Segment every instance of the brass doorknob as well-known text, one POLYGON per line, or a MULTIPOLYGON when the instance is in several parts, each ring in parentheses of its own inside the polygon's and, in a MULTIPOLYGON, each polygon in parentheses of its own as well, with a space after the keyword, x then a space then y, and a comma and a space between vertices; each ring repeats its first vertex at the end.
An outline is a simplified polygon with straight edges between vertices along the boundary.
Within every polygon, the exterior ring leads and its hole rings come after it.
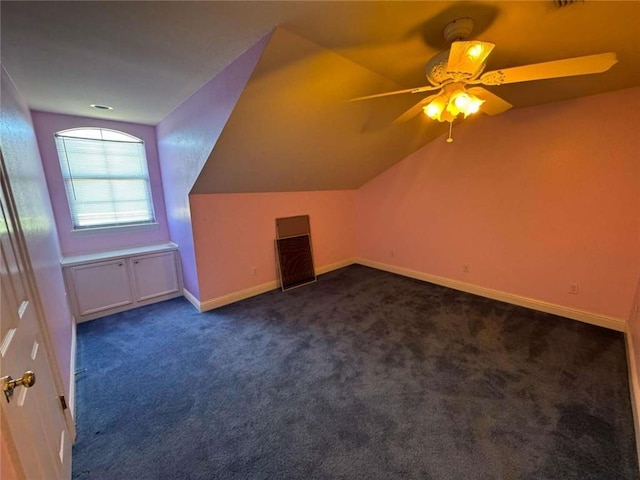
POLYGON ((31 371, 26 371, 21 378, 14 380, 11 376, 7 376, 0 378, 0 384, 3 391, 5 395, 7 402, 10 402, 10 399, 13 394, 13 391, 16 387, 21 386, 28 388, 32 387, 35 383, 36 379, 35 373, 31 371))

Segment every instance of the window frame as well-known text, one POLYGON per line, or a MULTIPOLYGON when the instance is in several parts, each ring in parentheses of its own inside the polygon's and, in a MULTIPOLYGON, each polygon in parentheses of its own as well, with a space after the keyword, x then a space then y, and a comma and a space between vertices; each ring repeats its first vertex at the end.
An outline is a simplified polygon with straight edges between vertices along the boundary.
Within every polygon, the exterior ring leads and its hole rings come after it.
MULTIPOLYGON (((123 233, 136 230, 156 229, 158 225, 155 208, 152 184, 146 145, 143 139, 123 131, 110 128, 91 126, 84 126, 61 130, 54 133, 54 140, 70 220, 73 234, 98 234, 102 232, 116 232, 123 233), (78 216, 83 214, 76 209, 76 204, 72 196, 74 176, 72 172, 64 139, 72 139, 95 141, 106 143, 115 142, 136 144, 140 146, 140 152, 137 158, 141 171, 141 175, 129 177, 129 179, 143 181, 145 193, 144 199, 146 210, 145 214, 148 219, 144 220, 104 222, 82 225, 78 216), (74 132, 84 132, 98 132, 99 136, 93 135, 73 135, 74 132), (60 154, 64 150, 64 157, 60 154), (69 187, 71 181, 71 190, 69 187)), ((127 176, 104 175, 104 179, 109 181, 126 180, 127 176)), ((112 191, 110 198, 102 203, 118 204, 117 200, 112 191)), ((115 216, 119 213, 116 208, 107 213, 115 216)), ((106 155, 103 159, 108 166, 109 159, 106 155)), ((99 177, 100 173, 94 173, 95 177, 99 177)), ((83 179, 82 175, 74 178, 83 179)), ((112 152, 107 155, 114 155, 112 152)))

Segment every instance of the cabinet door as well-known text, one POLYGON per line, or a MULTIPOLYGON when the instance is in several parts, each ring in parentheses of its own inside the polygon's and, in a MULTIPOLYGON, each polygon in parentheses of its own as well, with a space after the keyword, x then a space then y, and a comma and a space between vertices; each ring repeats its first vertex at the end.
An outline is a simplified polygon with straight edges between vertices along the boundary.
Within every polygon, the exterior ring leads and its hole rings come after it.
POLYGON ((135 287, 136 297, 136 301, 140 302, 154 298, 178 292, 180 291, 180 287, 177 273, 176 262, 176 251, 165 252, 145 255, 131 258, 132 275, 135 287))
POLYGON ((73 286, 78 307, 79 315, 87 315, 133 303, 133 296, 125 259, 117 259, 108 261, 75 266, 70 268, 73 286))

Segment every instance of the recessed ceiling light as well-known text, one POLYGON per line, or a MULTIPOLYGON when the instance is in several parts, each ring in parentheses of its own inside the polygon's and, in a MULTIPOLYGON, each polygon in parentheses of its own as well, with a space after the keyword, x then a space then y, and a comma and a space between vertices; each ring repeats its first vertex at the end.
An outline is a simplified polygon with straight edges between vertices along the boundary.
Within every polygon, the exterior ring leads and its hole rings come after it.
POLYGON ((91 104, 90 106, 97 109, 102 110, 113 110, 113 107, 107 105, 99 104, 91 104))

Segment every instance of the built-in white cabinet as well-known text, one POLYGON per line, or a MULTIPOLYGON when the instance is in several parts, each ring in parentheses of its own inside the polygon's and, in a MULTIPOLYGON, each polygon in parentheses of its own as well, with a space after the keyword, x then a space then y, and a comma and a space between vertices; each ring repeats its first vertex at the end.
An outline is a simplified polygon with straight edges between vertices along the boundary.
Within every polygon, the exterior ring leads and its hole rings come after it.
POLYGON ((177 256, 175 251, 141 255, 130 258, 130 270, 133 282, 135 286, 135 298, 136 302, 144 302, 158 297, 162 297, 180 291, 180 287, 176 270, 177 256))
POLYGON ((109 261, 84 264, 73 266, 66 269, 66 273, 69 280, 70 293, 77 306, 77 319, 105 311, 133 304, 134 300, 129 273, 126 259, 122 258, 109 261))
POLYGON ((178 250, 174 243, 150 246, 64 258, 62 262, 63 272, 72 310, 78 322, 86 321, 129 309, 182 295, 182 288, 178 250))

